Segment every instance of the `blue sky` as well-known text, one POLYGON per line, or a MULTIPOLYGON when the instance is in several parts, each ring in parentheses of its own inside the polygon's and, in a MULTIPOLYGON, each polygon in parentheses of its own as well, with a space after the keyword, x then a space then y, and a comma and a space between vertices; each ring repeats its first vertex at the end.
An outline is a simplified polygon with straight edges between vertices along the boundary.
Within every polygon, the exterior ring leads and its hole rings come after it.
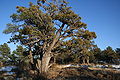
MULTIPOLYGON (((71 3, 69 4, 72 8, 72 10, 73 10, 82 17, 82 21, 88 25, 88 29, 91 31, 92 31, 96 32, 97 36, 97 39, 95 39, 96 44, 102 49, 104 49, 108 46, 114 47, 113 48, 113 49, 118 48, 120 48, 120 4, 120 0, 67 0, 71 3)), ((28 6, 28 2, 32 1, 36 1, 34 0, 1 0, 0 3, 0 44, 2 44, 8 41, 10 37, 10 35, 6 35, 1 32, 6 28, 6 24, 12 21, 11 20, 9 16, 11 15, 11 14, 16 12, 16 6, 28 6)), ((15 45, 13 44, 9 44, 9 45, 13 51, 15 49, 15 45)))

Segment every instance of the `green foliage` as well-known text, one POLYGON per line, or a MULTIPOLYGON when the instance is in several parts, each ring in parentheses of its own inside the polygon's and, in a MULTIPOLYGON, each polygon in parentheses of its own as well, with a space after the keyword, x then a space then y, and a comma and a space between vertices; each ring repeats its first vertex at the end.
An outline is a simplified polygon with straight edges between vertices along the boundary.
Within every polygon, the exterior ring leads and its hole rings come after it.
POLYGON ((120 48, 116 48, 115 51, 117 55, 119 58, 120 60, 120 48))
POLYGON ((95 54, 91 51, 89 51, 89 59, 91 63, 96 63, 97 59, 96 61, 96 57, 95 54))
POLYGON ((117 63, 117 61, 118 57, 113 49, 109 46, 104 50, 102 52, 103 54, 103 58, 106 62, 111 63, 117 63))
POLYGON ((94 57, 95 57, 94 61, 97 62, 102 60, 102 53, 101 55, 102 52, 100 48, 96 47, 94 48, 89 52, 93 53, 94 57))
POLYGON ((21 45, 17 46, 16 50, 14 50, 10 56, 9 55, 11 64, 17 65, 21 63, 21 62, 25 62, 23 61, 27 59, 28 58, 25 58, 24 54, 26 51, 25 47, 24 49, 21 45))
POLYGON ((95 60, 94 59, 95 63, 97 63, 101 61, 108 63, 117 64, 119 63, 118 59, 119 59, 118 53, 113 50, 112 47, 108 46, 106 49, 102 50, 101 49, 96 47, 91 50, 91 52, 94 54, 95 60))
POLYGON ((15 33, 16 31, 16 34, 12 36, 13 37, 9 40, 12 42, 20 42, 25 45, 30 43, 31 42, 35 43, 38 42, 42 41, 46 41, 48 44, 52 42, 54 37, 56 36, 56 32, 60 31, 60 25, 63 24, 65 25, 61 32, 62 35, 59 35, 59 39, 57 40, 63 40, 69 37, 76 36, 81 37, 81 41, 83 38, 89 41, 96 37, 95 33, 94 32, 90 32, 87 30, 85 30, 86 26, 86 24, 85 24, 80 21, 81 19, 81 17, 80 17, 71 10, 71 7, 67 7, 67 2, 64 1, 58 4, 53 4, 54 0, 53 2, 45 3, 45 5, 40 3, 38 0, 38 3, 42 5, 34 5, 31 2, 29 8, 17 6, 17 13, 14 13, 12 16, 11 14, 12 22, 16 23, 14 24, 10 24, 6 25, 9 27, 3 32, 7 34, 10 33, 15 33), (41 9, 42 8, 44 9, 41 9))
POLYGON ((9 60, 10 50, 9 45, 8 47, 7 43, 2 44, 4 45, 0 45, 0 62, 1 60, 4 64, 5 63, 9 60))
POLYGON ((68 54, 59 54, 56 58, 56 63, 61 64, 65 64, 70 62, 68 61, 69 62, 65 61, 68 59, 68 54))

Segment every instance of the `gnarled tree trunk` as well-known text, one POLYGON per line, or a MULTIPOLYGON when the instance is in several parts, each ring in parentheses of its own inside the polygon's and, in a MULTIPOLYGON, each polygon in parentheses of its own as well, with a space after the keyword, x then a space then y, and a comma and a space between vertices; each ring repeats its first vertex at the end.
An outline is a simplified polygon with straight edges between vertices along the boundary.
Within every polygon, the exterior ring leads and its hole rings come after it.
POLYGON ((42 63, 41 70, 42 68, 41 72, 47 72, 48 68, 49 68, 49 64, 51 57, 49 53, 47 53, 43 56, 42 61, 42 63))
POLYGON ((39 70, 40 74, 41 73, 47 72, 49 67, 50 67, 49 64, 50 60, 52 56, 51 55, 51 51, 57 42, 60 36, 60 33, 63 28, 65 24, 64 23, 60 26, 62 27, 57 31, 55 38, 54 37, 53 41, 45 53, 45 55, 44 53, 41 61, 41 63, 38 59, 37 64, 37 66, 39 70))
POLYGON ((33 64, 33 60, 32 51, 30 49, 29 53, 29 56, 31 64, 33 64))
POLYGON ((43 60, 37 59, 37 63, 36 66, 39 71, 39 73, 44 73, 48 71, 49 67, 49 63, 51 58, 50 54, 45 54, 42 59, 43 60))
POLYGON ((86 60, 87 64, 89 64, 89 58, 88 56, 86 60))

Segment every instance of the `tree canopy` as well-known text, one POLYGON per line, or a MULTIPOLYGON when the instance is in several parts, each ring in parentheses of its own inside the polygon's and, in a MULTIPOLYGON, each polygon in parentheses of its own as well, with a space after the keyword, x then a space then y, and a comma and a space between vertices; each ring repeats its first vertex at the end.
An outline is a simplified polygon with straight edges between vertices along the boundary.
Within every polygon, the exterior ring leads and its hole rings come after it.
POLYGON ((37 69, 42 72, 46 72, 48 70, 49 66, 49 62, 51 58, 52 57, 57 53, 61 53, 60 50, 65 48, 68 52, 70 47, 71 49, 69 50, 74 50, 71 52, 75 53, 76 51, 82 53, 87 53, 85 52, 89 50, 90 47, 93 42, 92 40, 97 37, 96 36, 95 32, 90 32, 87 28, 85 23, 81 22, 81 17, 71 10, 71 7, 68 6, 68 2, 62 0, 58 2, 57 0, 51 0, 47 1, 43 0, 38 0, 36 5, 31 2, 29 3, 29 7, 17 6, 17 12, 10 16, 12 19, 12 23, 7 24, 7 29, 3 31, 6 34, 13 33, 9 42, 20 43, 25 46, 29 48, 29 55, 30 61, 32 65, 36 65, 37 64, 37 69), (34 63, 36 62, 37 60, 37 63, 34 63), (78 46, 78 50, 77 48, 78 46))

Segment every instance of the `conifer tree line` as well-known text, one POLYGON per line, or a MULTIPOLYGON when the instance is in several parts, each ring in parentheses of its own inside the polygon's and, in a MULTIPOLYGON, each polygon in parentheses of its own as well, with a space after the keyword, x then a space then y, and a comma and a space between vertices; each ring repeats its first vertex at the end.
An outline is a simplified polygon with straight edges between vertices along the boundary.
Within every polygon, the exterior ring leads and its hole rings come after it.
POLYGON ((107 63, 119 63, 120 53, 120 48, 113 50, 110 46, 108 47, 104 50, 102 50, 95 45, 94 39, 97 37, 95 32, 92 32, 87 29, 87 24, 81 21, 81 17, 72 10, 67 1, 63 0, 37 0, 35 5, 31 2, 29 3, 29 7, 19 6, 16 7, 17 11, 10 16, 11 20, 12 19, 11 23, 7 23, 7 28, 2 32, 6 34, 11 34, 11 37, 8 43, 17 43, 19 44, 16 49, 12 52, 11 52, 9 47, 8 47, 7 43, 0 45, 0 64, 5 66, 12 65, 16 66, 17 68, 16 72, 20 74, 22 75, 16 75, 19 77, 19 76, 28 74, 32 71, 34 74, 38 74, 45 73, 50 70, 48 69, 55 63, 59 64, 80 63, 98 63, 101 61, 103 61, 107 63))
MULTIPOLYGON (((116 48, 115 50, 111 49, 113 48, 109 46, 107 47, 105 47, 107 48, 103 50, 99 49, 101 48, 95 47, 89 51, 87 52, 89 53, 79 53, 79 51, 75 53, 76 52, 72 53, 67 53, 65 52, 61 54, 59 54, 52 58, 51 61, 52 63, 61 64, 69 64, 73 63, 78 64, 82 64, 86 63, 84 64, 95 63, 103 63, 101 64, 105 63, 108 64, 106 63, 111 64, 119 64, 120 62, 119 63, 120 59, 120 48, 116 48)), ((26 56, 30 53, 27 51, 30 51, 26 48, 24 48, 20 45, 17 45, 17 46, 16 50, 15 50, 11 52, 10 48, 7 43, 3 43, 5 44, 0 45, 0 58, 1 66, 7 66, 11 65, 18 66, 23 63, 27 65, 28 64, 29 66, 29 61, 30 61, 28 56, 26 56)), ((37 58, 39 56, 33 56, 37 58)))

